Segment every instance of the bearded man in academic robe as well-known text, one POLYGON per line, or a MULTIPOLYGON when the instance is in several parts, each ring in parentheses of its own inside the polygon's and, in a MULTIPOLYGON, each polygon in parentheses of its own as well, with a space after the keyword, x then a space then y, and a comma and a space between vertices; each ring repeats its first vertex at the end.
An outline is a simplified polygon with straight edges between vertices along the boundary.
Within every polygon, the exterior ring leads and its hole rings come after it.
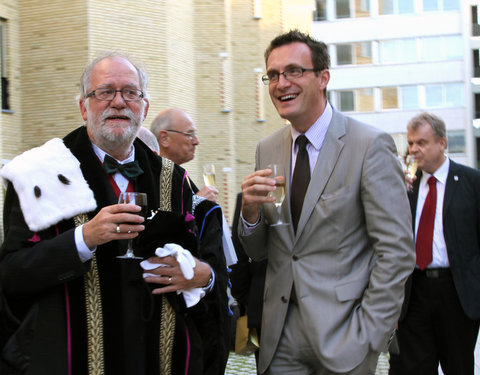
POLYGON ((226 268, 222 249, 221 210, 212 203, 194 198, 186 181, 186 172, 180 167, 155 155, 135 136, 148 111, 147 74, 127 56, 117 53, 107 53, 94 60, 85 68, 80 85, 79 107, 86 124, 67 135, 63 140, 55 139, 12 160, 2 171, 2 177, 9 181, 4 210, 5 240, 0 251, 0 284, 3 294, 0 303, 0 314, 8 310, 11 324, 0 325, 0 373, 5 374, 115 374, 196 374, 219 373, 208 369, 221 367, 226 361, 227 349, 214 344, 224 342, 214 335, 222 335, 220 321, 226 317, 226 268), (140 206, 117 203, 121 191, 147 192, 149 221, 138 215, 140 206), (142 245, 135 250, 151 267, 146 273, 137 259, 120 259, 130 239, 142 245), (154 250, 169 243, 179 250, 168 256, 157 257, 154 250), (189 255, 191 275, 187 278, 181 267, 179 253, 189 255), (119 166, 112 171, 104 168, 101 163, 112 157, 119 166), (220 364, 207 363, 208 351, 217 352, 220 364), (128 165, 129 173, 122 170, 122 164, 128 165), (211 316, 209 322, 198 319, 211 316), (206 337, 205 327, 211 331, 206 337))

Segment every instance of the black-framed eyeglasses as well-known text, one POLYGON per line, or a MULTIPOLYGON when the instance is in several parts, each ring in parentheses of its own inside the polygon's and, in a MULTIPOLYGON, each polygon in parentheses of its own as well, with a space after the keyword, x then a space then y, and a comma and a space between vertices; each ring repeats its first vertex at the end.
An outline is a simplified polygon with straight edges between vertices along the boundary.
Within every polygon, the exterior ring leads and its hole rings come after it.
POLYGON ((282 72, 272 71, 267 73, 267 74, 262 76, 262 82, 266 85, 273 83, 277 83, 281 74, 288 80, 299 78, 303 76, 304 72, 309 71, 316 72, 321 70, 309 68, 295 67, 291 67, 282 72))
POLYGON ((117 92, 120 92, 122 97, 124 101, 136 101, 140 100, 144 97, 144 93, 138 89, 129 88, 125 88, 118 90, 111 88, 100 88, 92 91, 85 96, 87 98, 94 96, 97 100, 106 101, 112 101, 115 97, 117 92))
POLYGON ((176 130, 168 129, 167 132, 172 132, 182 134, 188 137, 190 141, 193 141, 194 138, 198 139, 198 136, 196 132, 185 132, 176 130))

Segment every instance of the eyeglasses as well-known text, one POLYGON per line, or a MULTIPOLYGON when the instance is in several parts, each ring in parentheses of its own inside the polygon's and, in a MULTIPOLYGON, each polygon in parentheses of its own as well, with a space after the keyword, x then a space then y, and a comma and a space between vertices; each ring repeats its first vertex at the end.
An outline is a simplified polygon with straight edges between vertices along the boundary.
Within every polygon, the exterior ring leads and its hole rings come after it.
POLYGON ((116 90, 112 88, 99 88, 88 93, 85 97, 88 98, 92 96, 98 100, 105 101, 112 101, 115 97, 117 92, 120 92, 122 97, 124 101, 137 101, 143 98, 145 94, 141 90, 137 89, 128 88, 124 88, 120 90, 116 90))
POLYGON ((188 137, 190 141, 193 141, 194 138, 198 139, 198 137, 197 133, 193 131, 194 132, 186 132, 175 130, 170 129, 165 131, 170 132, 172 132, 182 134, 188 137))
POLYGON ((272 71, 267 73, 267 74, 262 76, 262 82, 266 85, 274 83, 278 83, 280 75, 282 75, 288 80, 299 78, 303 76, 304 72, 309 71, 316 72, 320 70, 314 69, 298 67, 292 67, 288 68, 283 72, 272 71))

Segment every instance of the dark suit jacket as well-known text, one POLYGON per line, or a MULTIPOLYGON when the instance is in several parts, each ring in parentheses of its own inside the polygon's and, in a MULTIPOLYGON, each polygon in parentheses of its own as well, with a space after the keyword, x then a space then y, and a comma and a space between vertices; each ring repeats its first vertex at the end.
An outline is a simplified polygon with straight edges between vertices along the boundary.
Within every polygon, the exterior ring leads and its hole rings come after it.
MULTIPOLYGON (((462 306, 467 316, 473 320, 480 319, 480 171, 451 161, 447 180, 443 205, 443 222, 444 236, 447 248, 447 252, 454 283, 462 306)), ((422 173, 420 170, 409 195, 414 227, 419 186, 422 173)), ((408 304, 408 292, 404 304, 408 304)))
POLYGON ((234 245, 238 260, 236 264, 231 266, 232 271, 230 275, 232 296, 236 299, 240 306, 242 316, 246 310, 248 317, 248 327, 255 328, 259 331, 261 327, 261 323, 263 306, 263 298, 267 260, 257 262, 250 259, 246 254, 238 237, 238 225, 240 213, 242 196, 239 192, 237 199, 232 227, 232 241, 234 245))

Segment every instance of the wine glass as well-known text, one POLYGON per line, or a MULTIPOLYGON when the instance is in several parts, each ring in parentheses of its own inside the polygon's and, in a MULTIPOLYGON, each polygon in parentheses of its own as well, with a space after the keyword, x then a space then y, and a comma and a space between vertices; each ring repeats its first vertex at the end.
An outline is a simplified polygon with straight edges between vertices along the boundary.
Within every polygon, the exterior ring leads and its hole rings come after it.
POLYGON ((206 186, 214 186, 215 184, 215 165, 213 164, 205 164, 203 167, 203 176, 204 182, 206 186))
POLYGON ((415 177, 417 169, 417 159, 416 161, 414 155, 407 155, 406 160, 407 177, 409 177, 413 179, 415 177))
POLYGON ((277 221, 269 225, 272 226, 276 226, 289 225, 283 219, 282 221, 281 208, 282 204, 285 198, 285 169, 283 165, 277 164, 271 164, 267 167, 272 170, 270 177, 276 179, 276 189, 268 193, 267 195, 275 198, 274 204, 276 209, 277 215, 277 221))
MULTIPOLYGON (((118 203, 129 204, 137 205, 141 207, 141 211, 135 214, 142 216, 146 219, 147 213, 147 193, 131 192, 122 192, 119 196, 118 203)), ((117 257, 117 258, 128 259, 144 259, 141 257, 135 256, 134 252, 133 239, 128 239, 128 245, 127 250, 125 254, 117 257)))

